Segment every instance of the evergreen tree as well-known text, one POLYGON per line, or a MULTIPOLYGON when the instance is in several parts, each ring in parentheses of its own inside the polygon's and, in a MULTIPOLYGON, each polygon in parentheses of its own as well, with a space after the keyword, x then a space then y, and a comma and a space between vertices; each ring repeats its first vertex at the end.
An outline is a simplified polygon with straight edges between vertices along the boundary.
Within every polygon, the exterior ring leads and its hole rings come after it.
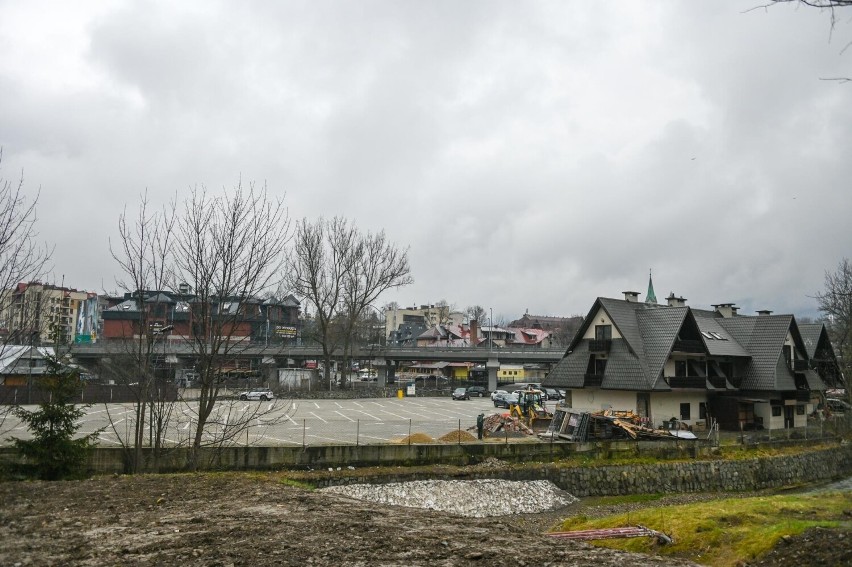
POLYGON ((85 415, 88 405, 76 406, 73 401, 78 399, 82 388, 79 372, 63 363, 58 354, 46 355, 46 372, 41 381, 43 392, 47 397, 36 410, 30 411, 20 407, 15 408, 14 413, 26 425, 33 438, 26 440, 13 438, 14 445, 27 460, 26 470, 33 475, 45 480, 55 480, 78 476, 82 473, 88 450, 94 446, 98 431, 80 438, 73 438, 82 425, 76 423, 85 415))

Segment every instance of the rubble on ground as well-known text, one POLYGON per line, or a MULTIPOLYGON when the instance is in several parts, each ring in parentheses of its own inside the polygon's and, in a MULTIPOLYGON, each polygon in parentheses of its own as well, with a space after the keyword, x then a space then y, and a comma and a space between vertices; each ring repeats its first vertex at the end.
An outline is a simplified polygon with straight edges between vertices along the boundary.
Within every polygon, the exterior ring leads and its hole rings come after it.
POLYGON ((695 439, 696 437, 685 425, 672 419, 670 429, 656 429, 651 426, 650 420, 631 411, 619 411, 610 409, 593 412, 587 412, 558 407, 548 433, 570 441, 581 442, 598 439, 666 440, 685 439, 695 439))
POLYGON ((433 480, 380 484, 359 484, 329 487, 320 490, 376 503, 437 510, 460 516, 481 518, 514 514, 540 513, 563 507, 576 502, 577 498, 559 488, 549 481, 510 481, 490 479, 463 481, 449 481, 433 480))
MULTIPOLYGON (((501 414, 496 413, 484 417, 483 428, 483 436, 486 437, 497 435, 503 435, 509 433, 518 433, 528 435, 534 435, 533 431, 516 417, 512 416, 508 413, 501 414)), ((474 431, 478 428, 475 426, 468 428, 468 431, 474 431)))

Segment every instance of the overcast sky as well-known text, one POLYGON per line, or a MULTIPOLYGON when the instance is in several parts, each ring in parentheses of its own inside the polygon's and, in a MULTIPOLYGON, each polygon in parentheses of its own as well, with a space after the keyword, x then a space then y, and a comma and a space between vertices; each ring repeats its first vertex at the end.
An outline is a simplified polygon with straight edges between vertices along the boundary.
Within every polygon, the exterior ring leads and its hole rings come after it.
POLYGON ((791 4, 750 11, 760 0, 684 2, 357 1, 261 2, 0 2, 0 140, 3 178, 24 175, 27 192, 39 191, 39 236, 55 245, 55 280, 79 289, 114 291, 116 266, 108 251, 124 206, 134 209, 143 190, 158 204, 199 184, 215 190, 235 186, 239 179, 266 184, 270 193, 285 196, 292 219, 345 216, 366 232, 383 230, 409 254, 415 284, 381 298, 408 306, 445 300, 459 308, 478 303, 508 321, 523 314, 558 315, 585 314, 597 296, 620 297, 623 290, 646 291, 650 268, 660 302, 671 291, 698 307, 733 301, 747 314, 766 307, 778 313, 815 314, 813 295, 823 287, 824 272, 852 253, 852 85, 820 79, 852 76, 851 9, 843 14, 831 38, 829 14, 791 4))

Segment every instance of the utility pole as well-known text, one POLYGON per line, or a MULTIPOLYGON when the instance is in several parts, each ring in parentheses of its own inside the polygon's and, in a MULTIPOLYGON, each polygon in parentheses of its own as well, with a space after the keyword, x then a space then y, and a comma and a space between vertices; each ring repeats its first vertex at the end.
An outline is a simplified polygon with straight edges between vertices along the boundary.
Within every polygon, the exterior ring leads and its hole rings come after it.
POLYGON ((489 308, 490 315, 489 322, 489 351, 491 352, 493 349, 493 335, 494 331, 493 322, 493 308, 489 308))

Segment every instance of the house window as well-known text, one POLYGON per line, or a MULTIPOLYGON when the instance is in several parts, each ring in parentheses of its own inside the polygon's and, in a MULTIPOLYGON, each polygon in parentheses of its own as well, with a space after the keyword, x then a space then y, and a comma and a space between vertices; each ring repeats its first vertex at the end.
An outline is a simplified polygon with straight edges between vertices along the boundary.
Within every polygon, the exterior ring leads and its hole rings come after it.
POLYGON ((707 417, 707 406, 706 402, 699 402, 699 419, 703 420, 708 418, 707 417))
POLYGON ((780 417, 782 413, 781 406, 774 405, 773 407, 772 405, 772 416, 775 417, 780 417))
POLYGON ((805 413, 805 407, 802 405, 797 405, 796 410, 796 414, 799 415, 804 415, 805 413))
POLYGON ((683 421, 690 420, 691 410, 691 403, 680 403, 680 420, 683 421))
POLYGON ((791 345, 784 345, 783 348, 783 353, 784 359, 788 366, 792 366, 792 350, 791 345))
POLYGON ((612 340, 612 325, 595 325, 595 340, 612 340))
POLYGON ((687 377, 687 362, 684 360, 676 360, 675 363, 675 377, 687 377))

